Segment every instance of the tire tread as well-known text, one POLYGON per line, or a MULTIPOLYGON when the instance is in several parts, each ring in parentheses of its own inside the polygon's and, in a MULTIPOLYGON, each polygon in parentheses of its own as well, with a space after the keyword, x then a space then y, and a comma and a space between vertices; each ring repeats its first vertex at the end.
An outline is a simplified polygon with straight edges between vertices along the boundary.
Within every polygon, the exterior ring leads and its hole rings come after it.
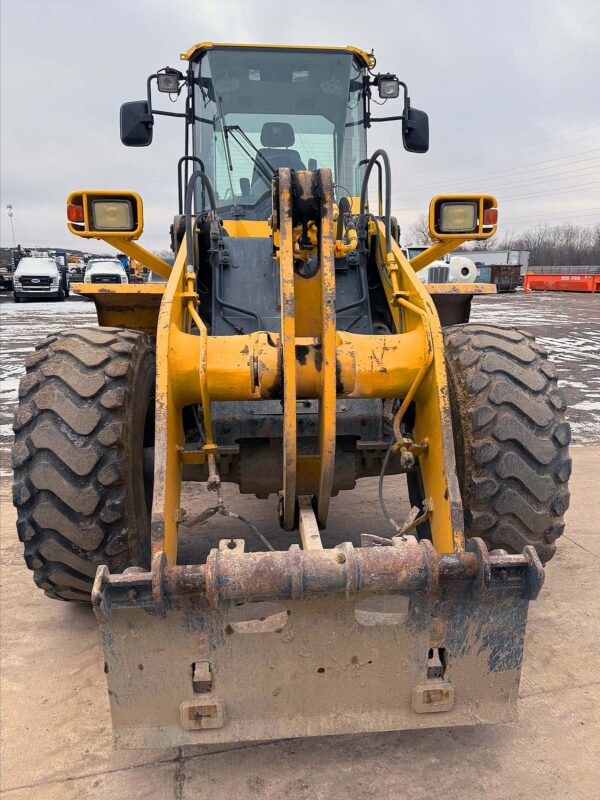
POLYGON ((26 373, 21 380, 19 390, 20 403, 15 413, 14 480, 13 498, 17 511, 17 527, 27 565, 34 573, 34 581, 49 597, 65 600, 88 601, 96 569, 101 564, 107 564, 112 571, 120 571, 130 564, 127 528, 127 518, 122 465, 125 457, 123 435, 125 417, 132 411, 131 380, 135 367, 154 347, 152 339, 144 333, 116 328, 83 327, 71 329, 44 339, 26 359, 26 373))
POLYGON ((524 332, 513 328, 488 324, 470 323, 444 329, 458 474, 464 506, 466 536, 480 535, 490 548, 505 548, 512 552, 521 552, 526 545, 534 545, 542 561, 547 562, 555 553, 557 539, 564 530, 564 515, 569 503, 568 479, 571 467, 568 451, 570 432, 564 413, 566 406, 562 391, 558 388, 555 369, 549 361, 545 350, 524 332))

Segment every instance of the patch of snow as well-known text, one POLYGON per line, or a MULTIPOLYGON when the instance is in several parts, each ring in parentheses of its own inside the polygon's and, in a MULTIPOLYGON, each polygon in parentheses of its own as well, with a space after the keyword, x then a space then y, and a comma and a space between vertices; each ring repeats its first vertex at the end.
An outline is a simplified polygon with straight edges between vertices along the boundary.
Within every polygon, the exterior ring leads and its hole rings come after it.
POLYGON ((558 379, 558 386, 562 388, 563 387, 568 387, 580 389, 585 390, 590 390, 587 384, 576 381, 571 381, 564 379, 558 379))
POLYGON ((570 425, 573 439, 572 444, 578 446, 589 444, 597 444, 600 440, 600 418, 591 420, 575 421, 570 421, 570 425))
POLYGON ((571 406, 571 409, 575 410, 592 411, 600 411, 600 403, 593 400, 586 400, 571 406))

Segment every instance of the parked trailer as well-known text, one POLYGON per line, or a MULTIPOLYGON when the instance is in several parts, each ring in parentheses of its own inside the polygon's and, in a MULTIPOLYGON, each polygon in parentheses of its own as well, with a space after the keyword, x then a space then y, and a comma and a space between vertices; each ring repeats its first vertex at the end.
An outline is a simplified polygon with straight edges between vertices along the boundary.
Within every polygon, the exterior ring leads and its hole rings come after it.
POLYGON ((584 292, 592 293, 596 292, 600 292, 600 274, 587 274, 583 273, 575 274, 533 274, 529 273, 524 276, 524 282, 523 287, 525 292, 538 291, 561 291, 584 292))

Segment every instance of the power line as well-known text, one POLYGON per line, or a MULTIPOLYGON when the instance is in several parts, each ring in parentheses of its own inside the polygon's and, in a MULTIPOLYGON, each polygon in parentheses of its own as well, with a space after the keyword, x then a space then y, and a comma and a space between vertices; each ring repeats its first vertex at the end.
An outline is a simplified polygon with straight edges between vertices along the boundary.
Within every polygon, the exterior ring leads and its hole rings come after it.
MULTIPOLYGON (((495 192, 499 188, 514 186, 524 183, 529 185, 533 185, 550 181, 557 181, 568 176, 579 175, 585 175, 589 173, 591 169, 589 166, 583 168, 579 167, 574 170, 566 170, 562 172, 552 174, 545 176, 533 177, 516 180, 511 179, 506 181, 493 182, 493 188, 495 192)), ((396 199, 402 196, 393 194, 396 199)), ((427 195, 416 195, 422 197, 427 195)), ((592 159, 585 159, 586 161, 592 159)), ((599 157, 595 157, 594 160, 599 157)))
MULTIPOLYGON (((595 148, 570 154, 569 155, 540 161, 501 170, 494 170, 468 176, 461 176, 458 180, 464 181, 478 179, 506 173, 518 172, 520 171, 524 173, 540 170, 531 169, 539 165, 544 165, 569 158, 578 155, 584 155, 591 153, 600 152, 600 148, 595 148)), ((411 192, 420 189, 439 186, 440 180, 426 184, 412 186, 408 185, 403 188, 411 192)), ((598 157, 590 157, 592 158, 576 160, 570 163, 581 163, 585 161, 593 160, 598 157)), ((539 167, 543 170, 543 166, 539 167)))
MULTIPOLYGON (((503 196, 502 191, 511 191, 513 187, 509 186, 494 193, 498 196, 501 202, 533 196, 546 195, 550 198, 555 195, 564 193, 567 191, 574 191, 591 186, 597 185, 599 181, 595 181, 587 183, 579 183, 574 186, 566 187, 562 189, 552 189, 547 187, 540 192, 530 194, 511 196, 503 196)), ((415 206, 411 207, 396 207, 395 211, 399 212, 418 211, 422 206, 415 206)), ((420 199, 417 195, 414 199, 417 200, 426 198, 426 195, 422 195, 420 199)), ((399 198, 392 196, 395 203, 399 198)))
MULTIPOLYGON (((405 193, 404 191, 392 192, 392 197, 396 202, 405 199, 418 199, 427 198, 431 192, 418 193, 414 191, 409 191, 405 193)), ((549 169, 554 169, 592 162, 597 162, 600 156, 592 156, 582 159, 576 159, 575 161, 561 165, 555 165, 549 169)), ((513 176, 508 176, 505 178, 489 178, 489 181, 493 184, 492 188, 500 187, 520 182, 513 180, 513 176)), ((596 163, 585 167, 578 167, 574 170, 567 170, 556 173, 548 174, 548 177, 558 177, 574 172, 580 171, 583 173, 596 168, 596 163)), ((547 176, 543 175, 531 175, 523 179, 523 182, 534 184, 539 181, 545 180, 547 176)), ((519 175, 527 175, 527 173, 534 173, 543 172, 547 168, 539 166, 529 170, 523 169, 519 170, 519 175)), ((459 187, 464 187, 467 177, 456 182, 459 187)), ((465 192, 468 190, 453 187, 453 193, 465 192)), ((439 192, 439 182, 432 184, 439 192)))
MULTIPOLYGON (((544 166, 538 166, 530 169, 519 167, 512 171, 518 172, 518 176, 508 175, 504 177, 499 177, 495 176, 491 173, 487 176, 482 175, 477 177, 466 177, 457 179, 454 183, 460 186, 476 180, 490 182, 495 186, 510 182, 515 178, 522 175, 525 176, 530 175, 527 179, 532 181, 544 176, 543 174, 548 168, 544 166), (532 175, 529 173, 542 173, 542 175, 532 175)), ((560 165, 555 165, 548 169, 555 169, 559 166, 566 167, 571 167, 578 164, 582 164, 590 162, 596 162, 600 156, 588 156, 587 158, 579 159, 560 165)), ((430 187, 428 191, 421 195, 412 190, 406 192, 407 196, 424 196, 433 190, 438 190, 440 182, 438 181, 430 187)), ((400 193, 394 193, 393 196, 398 197, 404 194, 404 190, 400 193)), ((595 168, 596 164, 592 164, 585 169, 595 168)))
POLYGON ((519 195, 508 197, 501 197, 502 201, 507 201, 535 196, 546 195, 550 197, 556 195, 580 190, 587 187, 600 185, 600 181, 595 181, 585 184, 578 184, 574 186, 568 187, 558 191, 552 191, 550 194, 547 189, 540 192, 531 193, 523 195, 519 195))
MULTIPOLYGON (((520 224, 512 225, 508 227, 501 230, 501 235, 505 237, 513 232, 522 231, 522 232, 535 231, 539 225, 533 225, 525 223, 520 224)), ((582 223, 577 223, 577 227, 586 228, 584 227, 590 228, 598 223, 592 222, 584 222, 582 223)))
POLYGON ((571 132, 540 140, 532 144, 484 155, 459 163, 456 168, 460 168, 467 165, 481 160, 498 157, 507 154, 512 154, 524 150, 534 149, 545 143, 559 139, 575 136, 588 131, 600 128, 600 125, 594 125, 571 132))
POLYGON ((570 216, 590 216, 600 212, 600 207, 595 207, 588 209, 584 209, 569 211, 560 211, 522 216, 511 217, 504 219, 501 215, 499 219, 499 224, 504 224, 524 220, 531 220, 539 218, 547 219, 551 217, 558 217, 558 218, 570 216))

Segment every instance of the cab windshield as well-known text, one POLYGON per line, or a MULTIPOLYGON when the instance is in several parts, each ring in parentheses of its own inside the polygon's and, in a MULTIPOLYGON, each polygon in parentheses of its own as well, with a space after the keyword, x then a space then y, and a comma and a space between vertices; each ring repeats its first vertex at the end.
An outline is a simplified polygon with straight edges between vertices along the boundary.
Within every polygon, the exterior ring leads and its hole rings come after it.
POLYGON ((363 68, 353 55, 345 52, 283 49, 215 48, 206 52, 195 66, 194 153, 200 160, 214 187, 218 206, 223 216, 266 219, 271 211, 270 189, 273 172, 278 168, 307 169, 332 168, 336 197, 359 195, 361 164, 366 158, 363 91, 363 68))

